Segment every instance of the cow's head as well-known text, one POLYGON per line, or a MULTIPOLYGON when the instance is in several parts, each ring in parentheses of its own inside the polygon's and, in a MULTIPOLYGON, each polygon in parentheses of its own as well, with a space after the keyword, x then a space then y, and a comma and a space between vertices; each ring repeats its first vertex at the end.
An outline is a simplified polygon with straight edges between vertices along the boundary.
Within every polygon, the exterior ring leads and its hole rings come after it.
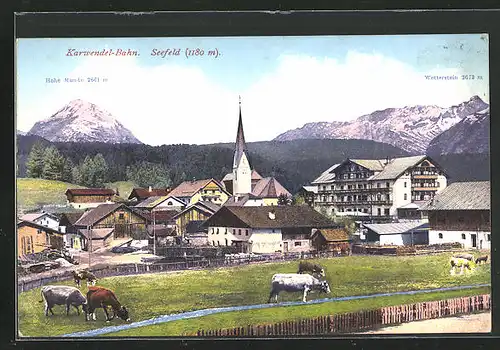
POLYGON ((129 313, 125 306, 122 306, 117 312, 117 316, 123 320, 128 321, 130 320, 129 315, 129 313))
POLYGON ((321 268, 318 272, 320 276, 325 277, 325 272, 323 268, 321 268))

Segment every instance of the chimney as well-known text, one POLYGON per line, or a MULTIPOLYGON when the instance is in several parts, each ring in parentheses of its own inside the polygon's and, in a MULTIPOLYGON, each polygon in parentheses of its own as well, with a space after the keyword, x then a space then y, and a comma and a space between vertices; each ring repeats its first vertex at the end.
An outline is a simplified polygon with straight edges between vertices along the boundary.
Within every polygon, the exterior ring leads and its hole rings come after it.
POLYGON ((153 187, 149 186, 149 192, 152 192, 152 188, 153 187))

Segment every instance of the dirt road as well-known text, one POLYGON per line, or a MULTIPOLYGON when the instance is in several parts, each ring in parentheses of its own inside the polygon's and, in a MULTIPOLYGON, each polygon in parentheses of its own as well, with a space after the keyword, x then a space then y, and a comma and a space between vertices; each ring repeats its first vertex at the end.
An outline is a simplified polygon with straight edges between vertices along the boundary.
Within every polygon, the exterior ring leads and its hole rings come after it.
POLYGON ((429 320, 411 322, 396 326, 383 328, 379 330, 363 332, 357 334, 389 334, 412 333, 476 333, 491 332, 491 312, 485 312, 485 313, 466 315, 455 317, 451 317, 429 320))

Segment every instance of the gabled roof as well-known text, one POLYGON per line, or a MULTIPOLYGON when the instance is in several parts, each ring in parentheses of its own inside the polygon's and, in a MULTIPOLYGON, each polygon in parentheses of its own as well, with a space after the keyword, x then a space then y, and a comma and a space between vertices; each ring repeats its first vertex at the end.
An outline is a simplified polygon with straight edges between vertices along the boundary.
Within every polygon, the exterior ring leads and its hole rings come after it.
POLYGON ((175 188, 169 193, 170 196, 181 197, 191 197, 200 190, 201 190, 211 182, 216 183, 220 190, 228 194, 229 195, 222 185, 215 179, 211 178, 212 179, 207 179, 192 181, 185 181, 175 188))
POLYGON ((276 198, 280 196, 280 195, 284 195, 289 197, 292 195, 273 177, 268 177, 259 181, 255 186, 252 192, 253 195, 260 198, 276 198))
POLYGON ((456 182, 451 184, 435 195, 433 199, 425 203, 420 209, 425 211, 442 210, 491 210, 490 189, 490 181, 478 181, 476 182, 456 182))
POLYGON ((80 229, 79 228, 78 233, 82 235, 87 239, 90 237, 94 240, 104 239, 111 235, 114 231, 114 228, 100 228, 98 229, 94 229, 90 230, 84 229, 80 229))
POLYGON ((371 159, 348 159, 341 163, 344 164, 350 161, 358 165, 370 170, 375 171, 382 171, 384 167, 383 162, 385 160, 371 159))
POLYGON ((131 192, 128 198, 130 199, 139 197, 140 198, 148 198, 154 196, 165 196, 169 194, 170 190, 171 189, 165 188, 157 188, 151 189, 151 191, 150 192, 148 188, 134 188, 131 192))
MULTIPOLYGON (((96 207, 85 212, 80 218, 74 225, 77 226, 89 226, 94 225, 110 214, 117 210, 121 208, 131 211, 132 210, 123 204, 117 203, 112 204, 102 204, 96 207)), ((147 220, 148 219, 136 211, 132 211, 136 214, 142 217, 147 220)))
POLYGON ((181 211, 177 210, 162 210, 154 211, 150 212, 145 210, 137 209, 134 207, 130 208, 136 213, 146 218, 147 218, 147 220, 151 222, 156 221, 157 223, 160 222, 165 222, 173 220, 173 218, 181 211))
POLYGON ((428 157, 424 155, 417 155, 419 156, 404 157, 391 159, 381 172, 373 176, 370 180, 387 180, 396 179, 408 169, 416 165, 428 157))
POLYGON ((340 167, 340 163, 336 164, 335 164, 326 170, 317 178, 313 181, 310 183, 314 184, 319 183, 323 183, 331 181, 335 178, 335 174, 334 171, 339 165, 340 167))
POLYGON ((208 226, 231 227, 238 227, 237 225, 241 225, 240 227, 263 228, 309 227, 314 228, 337 227, 335 223, 315 210, 305 204, 304 206, 247 206, 224 206, 207 220, 204 225, 208 226), (274 213, 274 219, 271 219, 270 213, 274 213))
POLYGON ((302 189, 308 192, 313 192, 311 193, 317 194, 318 192, 318 187, 316 186, 302 186, 302 189))
POLYGON ((328 242, 344 241, 348 241, 349 239, 349 235, 345 228, 336 228, 332 229, 323 229, 315 231, 312 236, 318 235, 322 235, 324 239, 328 242))
POLYGON ((66 194, 70 194, 74 196, 77 195, 81 195, 85 196, 90 195, 111 195, 109 196, 115 195, 115 191, 111 189, 103 188, 86 188, 82 189, 69 189, 64 193, 66 194))
POLYGON ((409 202, 411 203, 408 203, 402 206, 397 208, 398 209, 419 209, 420 207, 419 205, 413 202, 409 202))
POLYGON ((58 220, 57 216, 54 215, 49 213, 43 212, 39 212, 41 213, 29 213, 24 215, 19 219, 29 221, 35 222, 34 221, 41 218, 45 216, 48 216, 56 220, 58 220))
POLYGON ((204 201, 199 201, 195 203, 188 206, 183 210, 174 216, 173 219, 175 219, 180 216, 194 208, 196 208, 203 212, 204 212, 209 215, 213 214, 221 208, 219 205, 210 202, 204 201))
POLYGON ((373 231, 378 234, 399 234, 408 233, 412 231, 419 230, 425 230, 429 228, 429 225, 427 221, 409 221, 411 222, 394 223, 372 224, 364 224, 364 227, 373 231))
POLYGON ((59 231, 48 227, 43 225, 38 224, 34 222, 25 220, 18 220, 17 225, 18 228, 25 226, 34 227, 32 228, 40 229, 46 232, 50 233, 63 234, 63 233, 59 231))

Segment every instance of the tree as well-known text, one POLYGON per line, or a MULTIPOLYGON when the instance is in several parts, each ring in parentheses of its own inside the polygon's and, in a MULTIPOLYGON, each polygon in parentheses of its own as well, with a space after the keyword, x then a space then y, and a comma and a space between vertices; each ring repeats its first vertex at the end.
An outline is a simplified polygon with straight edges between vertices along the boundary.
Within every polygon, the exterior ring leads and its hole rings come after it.
POLYGON ((71 159, 70 158, 66 158, 64 162, 63 173, 62 179, 66 182, 70 182, 70 183, 74 181, 73 178, 73 169, 75 168, 73 163, 71 159))
POLYGON ((63 177, 64 158, 59 152, 55 146, 52 146, 45 149, 43 159, 43 165, 42 176, 44 179, 61 181, 63 177))
POLYGON ((42 177, 43 168, 44 148, 40 142, 36 142, 32 147, 30 152, 28 158, 26 165, 27 169, 27 177, 38 178, 42 177))
POLYGON ((98 153, 93 159, 93 180, 92 182, 94 187, 103 187, 105 182, 107 182, 108 176, 108 166, 102 154, 98 153))
POLYGON ((165 188, 171 186, 171 181, 170 176, 168 171, 162 164, 158 164, 142 161, 143 162, 138 162, 131 166, 127 168, 127 179, 135 183, 141 187, 146 187, 150 186, 158 188, 165 188))
POLYGON ((292 205, 301 205, 306 204, 305 198, 299 194, 296 194, 292 199, 292 205))
POLYGON ((80 184, 89 187, 93 187, 94 179, 94 164, 93 160, 90 156, 86 156, 83 162, 80 164, 79 169, 79 180, 80 184))

